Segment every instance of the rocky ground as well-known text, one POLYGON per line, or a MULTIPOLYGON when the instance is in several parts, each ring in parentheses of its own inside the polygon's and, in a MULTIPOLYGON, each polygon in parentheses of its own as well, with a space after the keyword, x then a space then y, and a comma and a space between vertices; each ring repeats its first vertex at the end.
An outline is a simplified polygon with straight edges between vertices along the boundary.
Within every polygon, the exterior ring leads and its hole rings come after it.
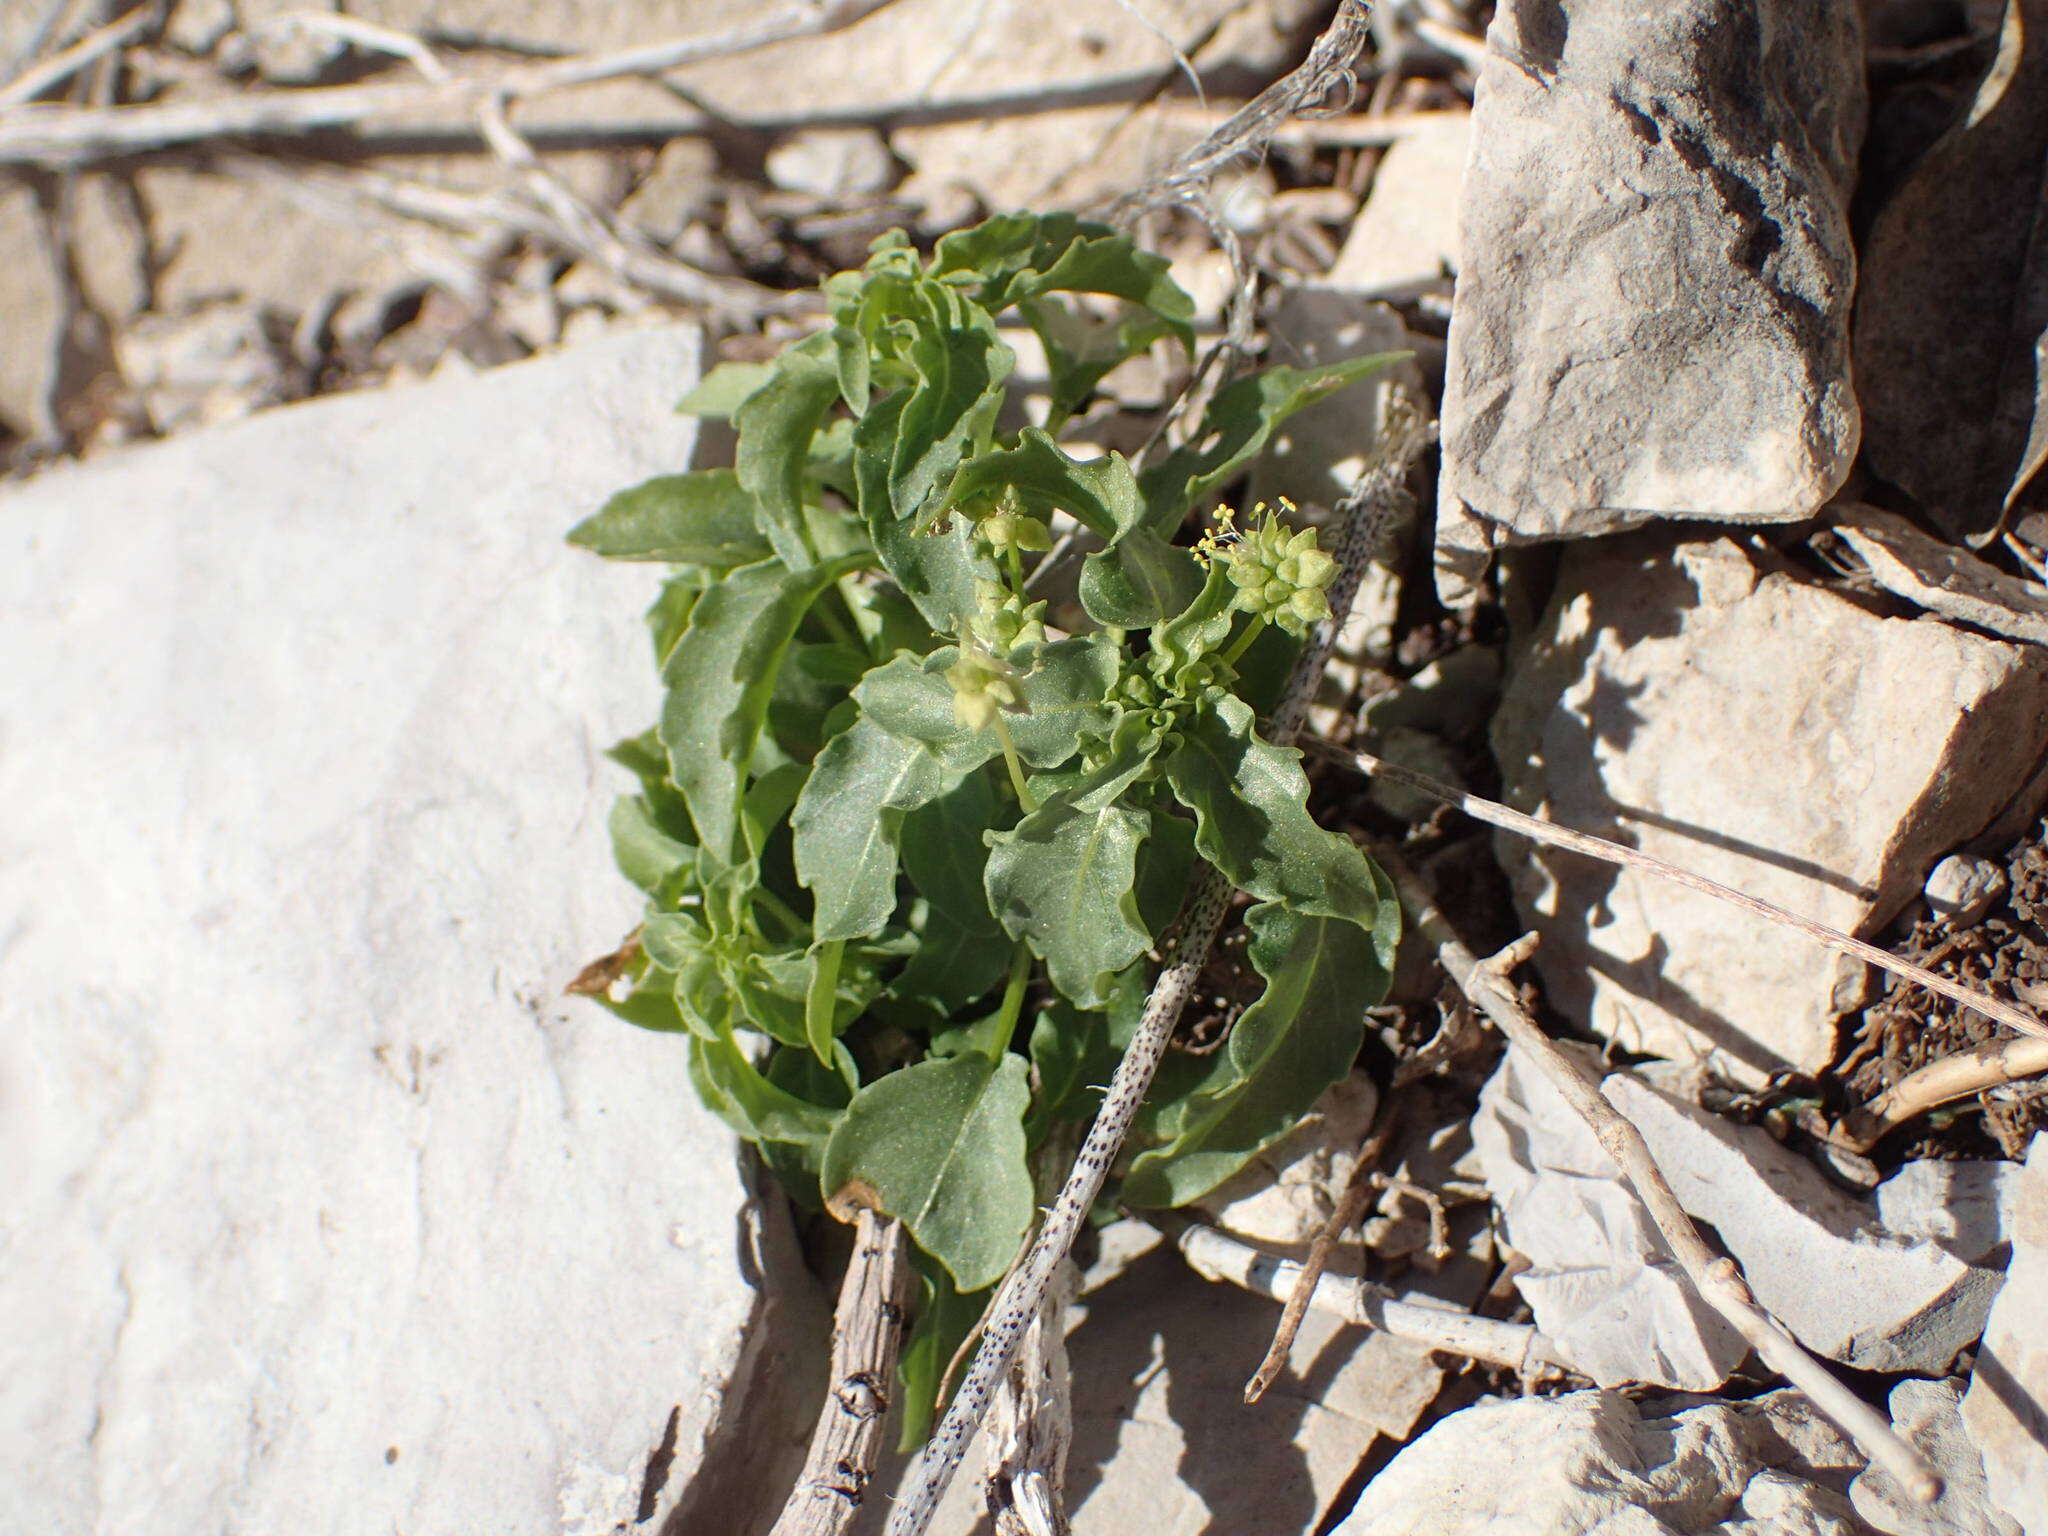
MULTIPOLYGON (((0 23, 0 727, 0 1161, 21 1171, 0 1235, 0 1437, 22 1454, 0 1493, 0 1528, 58 1531, 765 1531, 816 1411, 841 1232, 792 1212, 695 1101, 678 1053, 560 995, 634 920, 603 853, 607 745, 649 714, 636 617, 652 582, 564 551, 560 533, 614 488, 730 450, 669 407, 716 359, 764 357, 814 323, 813 285, 895 225, 922 241, 1007 207, 1104 211, 1298 63, 1335 8, 1312 0, 529 4, 522 0, 370 0, 316 13, 276 0, 16 0, 0 23)), ((1343 496, 1403 397, 1436 419, 1438 444, 1355 609, 1312 728, 1325 741, 1632 847, 2046 1016, 2048 1007, 2048 18, 2044 0, 1579 0, 1534 7, 1386 0, 1350 99, 1280 123, 1187 209, 1144 216, 1214 342, 1237 320, 1269 359, 1312 363, 1399 347, 1412 361, 1295 419, 1242 493, 1320 512, 1343 496)), ((1322 819, 1402 858, 1477 954, 1539 934, 1518 995, 1596 1080, 1766 1310, 1918 1448, 1948 1487, 1922 1506, 1703 1302, 1593 1134, 1413 941, 1356 1076, 1183 1232, 1122 1221, 1095 1236, 1073 1309, 1066 1502, 1076 1532, 2047 1534, 2048 1047, 1927 988, 1651 873, 1481 827, 1435 798, 1311 753, 1322 819), (1300 1258, 1352 1188, 1366 1197, 1276 1384, 1242 1403, 1277 1318, 1245 1251, 1300 1258)), ((1135 450, 1186 382, 1166 354, 1115 373, 1071 439, 1135 450)), ((1225 945, 1180 1046, 1214 1048, 1240 981, 1225 945)), ((975 1529, 980 1493, 963 1478, 941 1528, 975 1529)))

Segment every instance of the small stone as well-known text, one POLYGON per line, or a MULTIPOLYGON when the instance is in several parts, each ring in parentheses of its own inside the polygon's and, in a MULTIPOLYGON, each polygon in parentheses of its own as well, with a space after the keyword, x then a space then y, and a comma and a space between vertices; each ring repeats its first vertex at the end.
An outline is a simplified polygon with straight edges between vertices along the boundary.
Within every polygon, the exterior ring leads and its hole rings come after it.
POLYGON ((1866 102, 1857 7, 1828 0, 1688 0, 1646 7, 1631 0, 1562 0, 1562 4, 1496 8, 1475 98, 1473 158, 1464 183, 1459 272, 1449 336, 1437 550, 1438 581, 1448 603, 1462 604, 1500 544, 1611 533, 1660 517, 1782 523, 1810 515, 1840 487, 1857 453, 1860 423, 1849 370, 1848 326, 1856 265, 1847 214, 1866 102))
POLYGON ((2009 884, 2005 870, 1992 860, 1969 854, 1952 854, 1936 865, 1927 878, 1923 894, 1931 910, 1948 928, 1959 929, 1975 925, 2006 892, 2009 884))
POLYGON ((829 201, 840 201, 884 192, 896 179, 895 159, 880 134, 871 129, 808 129, 798 132, 766 155, 766 170, 770 183, 782 191, 801 193, 829 201))
POLYGON ((1935 614, 2014 639, 2048 646, 2048 585, 2002 571, 1958 547, 1925 533, 1900 516, 1853 502, 1830 508, 1836 534, 1855 551, 1879 586, 1935 614))
POLYGON ((1905 1237, 1933 1239, 1967 1263, 2003 1268, 2009 1259, 2014 1207, 2024 1175, 2023 1165, 2004 1161, 1928 1160, 1909 1162, 1874 1190, 1879 1219, 1888 1230, 1905 1237))
POLYGON ((1376 171, 1368 197, 1324 283, 1366 297, 1409 298, 1424 290, 1444 290, 1458 269, 1460 201, 1473 141, 1473 118, 1469 113, 1435 113, 1390 146, 1376 171))
POLYGON ((1963 1389, 1954 1381, 1905 1380, 1893 1388, 1888 1404, 1894 1430, 1920 1451, 1943 1481, 1943 1491, 1931 1506, 1907 1495, 1881 1467, 1868 1467, 1850 1484, 1849 1495, 1857 1514, 1884 1536, 2024 1536, 2019 1527, 1998 1511, 1989 1494, 1983 1456, 1971 1440, 1959 1410, 1963 1389))
POLYGON ((1962 1405, 1962 1419, 1983 1456, 1989 1491, 1996 1504, 2031 1536, 2048 1530, 2048 1395, 2048 1344, 2041 1335, 2040 1320, 2048 1314, 2048 1133, 2035 1135, 2013 1203, 2012 1258, 2005 1286, 1991 1312, 1971 1384, 1962 1405))

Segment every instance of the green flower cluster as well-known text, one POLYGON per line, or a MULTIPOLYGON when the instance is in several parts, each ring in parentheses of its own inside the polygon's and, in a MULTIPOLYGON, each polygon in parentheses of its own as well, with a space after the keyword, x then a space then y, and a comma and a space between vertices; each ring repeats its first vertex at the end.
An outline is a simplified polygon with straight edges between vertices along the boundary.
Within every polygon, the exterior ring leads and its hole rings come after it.
POLYGON ((1292 533, 1268 513, 1263 521, 1217 553, 1227 561, 1227 575, 1236 588, 1234 607, 1271 621, 1295 637, 1305 637, 1312 625, 1332 615, 1326 592, 1336 573, 1336 561, 1317 547, 1317 531, 1311 527, 1292 533))
POLYGON ((1028 604, 1001 583, 984 578, 976 578, 977 608, 969 623, 972 636, 996 656, 1006 656, 1020 647, 1044 643, 1047 637, 1043 621, 1048 604, 1044 601, 1028 604))
POLYGON ((953 709, 956 722, 963 727, 977 731, 985 729, 996 721, 1000 710, 1020 710, 1022 702, 1017 686, 1015 669, 999 657, 975 647, 962 646, 957 662, 946 669, 945 676, 953 691, 953 709))

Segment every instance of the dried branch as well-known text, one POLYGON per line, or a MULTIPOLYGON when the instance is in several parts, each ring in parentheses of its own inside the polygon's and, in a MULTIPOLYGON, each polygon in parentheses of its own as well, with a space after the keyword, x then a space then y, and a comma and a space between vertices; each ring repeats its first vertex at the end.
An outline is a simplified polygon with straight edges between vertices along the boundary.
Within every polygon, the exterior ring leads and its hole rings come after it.
POLYGON ((1894 1129, 1930 1109, 2048 1071, 2048 1041, 2028 1038, 1996 1041, 1970 1048, 1925 1065, 1883 1091, 1866 1106, 1849 1111, 1835 1131, 1832 1139, 1859 1152, 1866 1151, 1894 1129))
POLYGON ((1913 1447, 1897 1434, 1886 1419, 1833 1376, 1758 1304, 1734 1260, 1717 1254, 1701 1238, 1636 1128, 1601 1095, 1597 1082, 1546 1036, 1506 978, 1509 971, 1532 955, 1538 938, 1530 933, 1488 960, 1478 960, 1455 933, 1414 871, 1395 855, 1383 858, 1418 934, 1435 948, 1440 962, 1464 994, 1550 1082, 1591 1130, 1647 1212, 1667 1248, 1703 1300, 1729 1323, 1767 1365, 1804 1393, 1859 1446, 1872 1462, 1882 1465, 1915 1500, 1929 1504, 1941 1495, 1941 1480, 1913 1447))
POLYGON ((854 1250, 837 1300, 831 1356, 831 1384, 813 1435, 803 1471, 769 1536, 839 1536, 849 1528, 864 1502, 879 1454, 890 1401, 889 1390, 900 1346, 911 1275, 901 1223, 863 1208, 856 1213, 854 1250))
POLYGON ((1628 847, 1558 825, 1468 793, 1367 753, 1311 738, 1304 742, 1331 760, 1418 791, 1478 819, 1542 843, 1636 869, 1715 898, 1802 933, 1824 945, 1912 981, 1982 1015, 2030 1036, 2048 1040, 2048 1025, 2016 1006, 1989 996, 1830 927, 1628 847))
POLYGON ((712 35, 443 79, 246 93, 225 99, 171 102, 94 109, 54 104, 19 105, 0 111, 0 163, 58 168, 168 147, 258 135, 289 136, 396 121, 431 111, 478 110, 489 98, 521 99, 613 78, 656 75, 681 66, 736 55, 773 44, 847 29, 895 0, 793 0, 757 19, 712 35))
POLYGON ((160 19, 156 7, 143 6, 96 30, 54 56, 27 69, 0 89, 0 109, 30 102, 41 93, 73 77, 104 56, 123 47, 156 25, 160 19))
POLYGON ((1242 1400, 1249 1405, 1257 1402, 1285 1368, 1294 1340, 1311 1304, 1315 1301, 1330 1259, 1340 1236, 1358 1222, 1377 1187, 1373 1174, 1400 1121, 1401 1105, 1390 1097, 1381 1108, 1376 1124, 1360 1147, 1349 1178, 1334 1210, 1315 1236, 1306 1257, 1283 1299, 1283 1310, 1264 1358, 1244 1387, 1242 1400))
POLYGON ((1403 1299, 1373 1282, 1324 1274, 1307 1284, 1305 1264, 1266 1252, 1214 1228, 1175 1216, 1156 1218, 1147 1214, 1174 1239, 1191 1268, 1210 1281, 1229 1283, 1263 1296, 1335 1316, 1432 1349, 1515 1370, 1527 1379, 1542 1381, 1572 1374, 1557 1355, 1553 1341, 1532 1326, 1477 1316, 1435 1300, 1403 1299))
MULTIPOLYGON (((1210 868, 1186 906, 1174 956, 1163 968, 1071 1170, 1027 1255, 991 1305, 982 1343, 956 1397, 907 1477, 886 1536, 922 1536, 987 1411, 994 1390, 1043 1300, 1052 1275, 1070 1250, 1132 1125, 1179 1017, 1194 991, 1233 890, 1228 881, 1210 868)), ((1332 590, 1332 616, 1321 625, 1298 663, 1267 734, 1277 745, 1291 744, 1357 590, 1359 577, 1402 489, 1413 434, 1393 433, 1384 439, 1378 456, 1346 503, 1349 513, 1338 547, 1343 564, 1332 590)), ((1356 0, 1346 0, 1345 16, 1356 8, 1356 0)))
POLYGON ((986 1504, 994 1517, 996 1536, 1067 1536, 1069 1527, 1061 1497, 1072 1432, 1070 1380, 1065 1344, 1065 1314, 1078 1288, 1079 1273, 1070 1259, 1061 1264, 994 1401, 990 1415, 989 1468, 984 1479, 986 1504))

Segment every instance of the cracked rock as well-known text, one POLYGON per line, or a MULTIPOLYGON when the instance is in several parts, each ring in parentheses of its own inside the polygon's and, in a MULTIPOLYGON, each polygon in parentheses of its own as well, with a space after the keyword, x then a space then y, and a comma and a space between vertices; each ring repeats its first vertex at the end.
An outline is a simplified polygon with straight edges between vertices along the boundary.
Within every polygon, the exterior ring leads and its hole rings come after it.
MULTIPOLYGON (((2035 781, 2047 747, 2048 650, 1989 638, 1930 619, 1887 618, 1770 565, 1728 538, 1682 542, 1649 531, 1568 551, 1547 613, 1514 663, 1492 734, 1509 804, 1655 856, 1848 933, 1871 934, 1917 894, 1936 859, 1974 837, 2035 781)), ((1779 1070, 1818 1071, 1832 1060, 1836 1018, 1866 997, 1866 966, 1798 934, 1656 877, 1502 837, 1496 845, 1525 923, 1543 934, 1537 958, 1552 1003, 1627 1050, 1683 1061, 1706 1057, 1719 1073, 1752 1084, 1779 1070)))
MULTIPOLYGON (((605 856, 604 815, 618 783, 598 755, 655 709, 639 616, 659 573, 603 565, 562 547, 562 531, 619 487, 686 463, 695 428, 670 407, 698 373, 696 333, 667 328, 444 385, 338 397, 124 452, 5 488, 0 507, 0 911, 0 1160, 10 1184, 0 1261, 0 1421, 15 1474, 0 1480, 0 1530, 587 1533, 662 1528, 703 1466, 757 1497, 807 1428, 824 1322, 773 1213, 753 1199, 728 1132, 697 1104, 677 1041, 635 1030, 559 995, 580 964, 615 947, 639 908, 605 856), (721 1400, 747 1417, 744 1442, 722 1442, 721 1400)), ((741 1529, 753 1516, 684 1504, 679 1529, 741 1529)))
POLYGON ((1689 0, 1646 8, 1627 0, 1546 0, 1496 9, 1475 100, 1472 159, 1464 180, 1459 271, 1448 346, 1437 564, 1446 601, 1462 602, 1500 544, 1585 537, 1668 517, 1780 523, 1810 515, 1840 487, 1856 454, 1860 430, 1846 343, 1855 264, 1846 213, 1866 107, 1857 7, 1825 0, 1689 0))
MULTIPOLYGON (((1995 1270, 1975 1267, 1930 1238, 1908 1240, 1879 1227, 1869 1207, 1834 1188, 1818 1171, 1757 1128, 1738 1127, 1616 1072, 1603 1083, 1603 1093, 1640 1132, 1687 1213, 1712 1227, 1741 1266, 1757 1298, 1811 1351, 1863 1370, 1939 1372, 1976 1339, 2000 1282, 1995 1270)), ((1484 1092, 1474 1127, 1509 1242, 1533 1262, 1516 1282, 1563 1358, 1606 1387, 1637 1380, 1699 1391, 1717 1386, 1746 1353, 1746 1346, 1691 1290, 1666 1254, 1645 1212, 1581 1121, 1553 1090, 1511 1054, 1484 1092)))

